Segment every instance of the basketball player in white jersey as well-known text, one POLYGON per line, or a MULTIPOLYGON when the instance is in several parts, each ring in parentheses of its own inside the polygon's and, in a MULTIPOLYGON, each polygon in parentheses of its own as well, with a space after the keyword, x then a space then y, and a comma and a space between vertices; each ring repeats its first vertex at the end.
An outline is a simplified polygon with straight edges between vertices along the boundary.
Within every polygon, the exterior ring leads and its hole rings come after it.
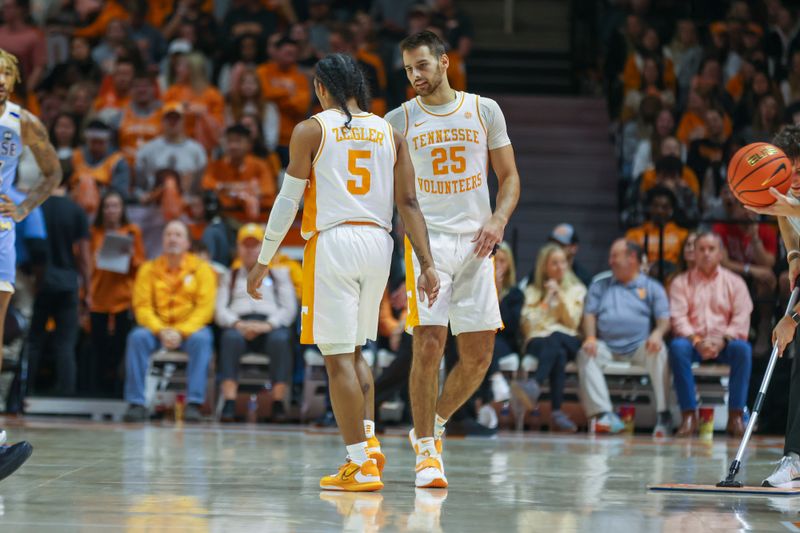
POLYGON ((520 186, 512 147, 506 131, 505 119, 497 103, 487 98, 453 90, 447 80, 448 58, 442 41, 432 32, 424 31, 407 38, 400 45, 407 76, 418 96, 387 114, 386 120, 405 135, 415 170, 417 196, 428 227, 441 287, 438 301, 430 308, 421 308, 414 297, 414 277, 420 273, 419 257, 407 247, 406 255, 409 308, 407 327, 413 334, 413 359, 409 384, 414 427, 409 436, 417 455, 416 487, 446 487, 441 440, 447 419, 470 398, 483 380, 492 357, 496 330, 502 326, 493 269, 493 250, 502 241, 505 227, 518 201, 520 186), (448 331, 448 323, 457 341, 459 361, 449 374, 439 398, 438 374, 448 331), (490 162, 500 183, 495 212, 491 211, 487 176, 490 162))
MULTIPOLYGON (((8 306, 14 291, 16 261, 15 244, 15 224, 25 218, 30 211, 42 203, 61 182, 62 174, 57 154, 49 141, 46 129, 35 116, 9 100, 16 83, 20 82, 17 58, 0 48, 0 137, 0 214, 0 366, 2 362, 2 349, 3 329, 8 306), (16 175, 16 170, 23 146, 29 147, 44 177, 30 191, 25 199, 18 204, 11 199, 9 194, 14 194, 11 189, 16 175)), ((0 429, 0 479, 7 477, 20 467, 32 453, 32 446, 25 441, 11 446, 5 446, 6 434, 0 429)))
POLYGON ((431 254, 425 222, 416 199, 413 169, 404 138, 381 118, 367 112, 367 84, 353 57, 335 53, 317 63, 313 86, 324 111, 297 125, 290 140, 290 160, 282 187, 271 211, 258 263, 248 275, 248 292, 256 299, 270 261, 296 216, 300 199, 305 197, 301 235, 307 240, 303 264, 301 343, 316 344, 324 356, 334 414, 347 448, 347 460, 336 475, 323 477, 319 485, 323 490, 372 491, 383 488, 380 475, 385 460, 374 434, 374 387, 370 370, 360 353, 362 344, 376 338, 380 303, 388 278, 393 244, 389 232, 392 227, 393 202, 396 204, 415 252, 422 259, 418 284, 419 298, 431 305, 436 301, 439 283, 431 254))
MULTIPOLYGON (((800 126, 792 125, 783 128, 771 142, 783 151, 792 162, 793 176, 791 188, 786 196, 774 189, 770 191, 776 199, 775 205, 763 208, 747 208, 757 213, 777 216, 780 230, 787 252, 790 285, 793 289, 800 271, 800 126)), ((763 486, 783 488, 800 488, 800 357, 795 356, 792 363, 788 418, 785 439, 784 456, 772 474, 762 482, 763 486)), ((773 342, 778 344, 779 352, 781 356, 786 346, 793 340, 797 326, 800 321, 800 303, 791 313, 780 320, 773 331, 773 342)))

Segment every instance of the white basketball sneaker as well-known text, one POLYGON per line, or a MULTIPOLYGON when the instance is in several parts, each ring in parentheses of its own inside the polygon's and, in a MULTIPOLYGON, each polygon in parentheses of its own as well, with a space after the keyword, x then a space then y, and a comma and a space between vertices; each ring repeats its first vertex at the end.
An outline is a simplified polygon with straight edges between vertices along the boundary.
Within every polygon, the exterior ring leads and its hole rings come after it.
POLYGON ((442 452, 443 448, 441 439, 435 439, 436 455, 432 456, 427 453, 420 453, 420 449, 418 445, 414 429, 412 428, 409 433, 409 438, 416 455, 416 465, 415 469, 416 473, 415 484, 416 488, 446 488, 448 483, 444 473, 444 464, 442 458, 442 452))
POLYGON ((800 460, 791 456, 784 456, 778 464, 774 472, 762 482, 762 487, 787 488, 800 488, 800 460))

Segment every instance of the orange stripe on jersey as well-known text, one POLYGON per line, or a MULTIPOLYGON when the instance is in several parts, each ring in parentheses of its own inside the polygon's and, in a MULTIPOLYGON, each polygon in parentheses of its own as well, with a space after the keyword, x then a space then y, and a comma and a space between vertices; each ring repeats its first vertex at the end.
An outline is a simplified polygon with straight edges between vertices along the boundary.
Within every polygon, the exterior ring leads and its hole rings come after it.
POLYGON ((315 272, 315 260, 317 243, 319 234, 315 234, 306 244, 304 251, 304 255, 302 269, 303 274, 302 289, 301 330, 301 344, 315 344, 313 332, 314 322, 315 272))
POLYGON ((482 127, 484 132, 488 140, 488 131, 484 123, 480 112, 479 95, 476 95, 476 111, 478 119, 482 127))
POLYGON ((405 116, 405 127, 403 133, 404 138, 407 134, 409 127, 409 116, 408 111, 405 103, 404 102, 401 106, 404 112, 405 116))
POLYGON ((460 101, 457 107, 452 111, 447 113, 441 114, 434 113, 426 109, 419 96, 416 99, 418 105, 422 111, 428 114, 433 116, 442 117, 449 116, 455 113, 460 109, 464 102, 465 98, 465 93, 461 92, 460 95, 460 101))
POLYGON ((406 236, 404 240, 405 246, 406 287, 408 298, 408 313, 406 319, 406 332, 411 333, 414 327, 420 324, 417 298, 416 275, 414 269, 412 254, 412 247, 409 239, 406 236))
POLYGON ((305 193, 301 230, 303 237, 307 239, 317 232, 317 227, 316 223, 317 217, 317 181, 313 167, 310 174, 310 185, 305 193))
POLYGON ((312 167, 314 166, 322 153, 325 144, 326 138, 326 131, 325 124, 316 115, 311 117, 316 120, 320 126, 322 132, 322 136, 320 144, 318 149, 312 161, 312 167))
POLYGON ((392 125, 387 123, 389 139, 391 144, 394 158, 394 162, 396 165, 397 159, 397 149, 394 138, 394 129, 392 125))

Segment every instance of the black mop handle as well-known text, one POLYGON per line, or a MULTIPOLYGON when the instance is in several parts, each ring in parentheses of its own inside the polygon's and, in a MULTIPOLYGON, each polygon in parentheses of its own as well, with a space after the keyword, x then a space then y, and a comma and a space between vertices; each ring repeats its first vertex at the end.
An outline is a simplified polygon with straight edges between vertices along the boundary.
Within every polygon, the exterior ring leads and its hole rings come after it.
MULTIPOLYGON (((780 355, 777 343, 774 343, 768 365, 760 386, 749 421, 735 457, 730 466, 727 478, 717 486, 723 486, 734 483, 734 479, 739 470, 744 452, 754 429, 759 413, 761 409, 774 368, 780 355)), ((796 285, 791 294, 785 315, 789 315, 792 311, 796 304, 800 293, 800 287, 796 285)))

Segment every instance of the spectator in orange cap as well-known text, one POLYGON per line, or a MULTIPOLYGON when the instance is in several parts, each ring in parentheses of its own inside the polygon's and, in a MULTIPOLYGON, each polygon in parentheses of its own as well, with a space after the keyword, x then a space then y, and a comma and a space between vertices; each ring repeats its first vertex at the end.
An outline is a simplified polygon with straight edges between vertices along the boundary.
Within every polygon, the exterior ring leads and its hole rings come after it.
POLYGON ((165 168, 169 168, 177 172, 181 179, 181 189, 188 192, 196 191, 207 164, 207 157, 205 151, 200 144, 186 136, 184 124, 184 106, 177 102, 171 102, 164 105, 162 109, 162 134, 142 146, 137 152, 136 159, 137 194, 141 199, 149 193, 155 184, 155 176, 158 171, 165 168))

